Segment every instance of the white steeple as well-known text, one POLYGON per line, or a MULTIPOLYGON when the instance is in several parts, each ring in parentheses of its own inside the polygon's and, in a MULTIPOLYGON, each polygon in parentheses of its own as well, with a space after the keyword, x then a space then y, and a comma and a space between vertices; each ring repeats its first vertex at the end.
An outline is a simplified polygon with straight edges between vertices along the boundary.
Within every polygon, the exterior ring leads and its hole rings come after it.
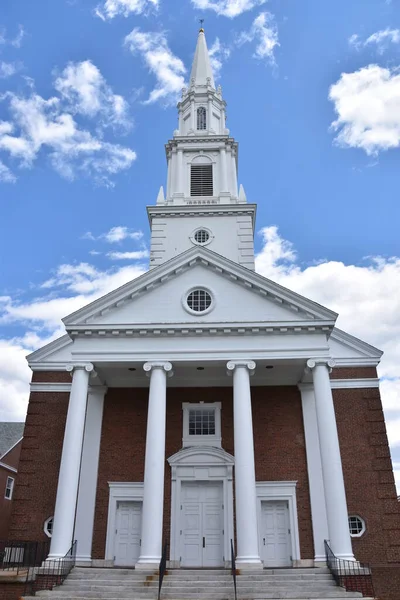
POLYGON ((190 81, 194 81, 196 86, 207 86, 208 82, 212 88, 215 88, 214 78, 213 76, 210 59, 205 36, 203 27, 199 32, 196 49, 191 72, 190 81))
POLYGON ((242 187, 239 194, 237 177, 238 163, 238 144, 230 135, 226 125, 226 104, 222 96, 221 85, 216 88, 204 31, 202 27, 199 32, 191 72, 189 87, 183 88, 181 99, 178 104, 179 125, 173 136, 166 145, 166 152, 168 167, 166 194, 159 192, 156 207, 147 207, 152 229, 150 268, 154 267, 199 243, 198 239, 206 240, 200 243, 218 253, 254 270, 254 248, 253 235, 255 212, 255 205, 247 204, 246 196, 242 187), (202 236, 195 236, 200 225, 203 231, 202 236))

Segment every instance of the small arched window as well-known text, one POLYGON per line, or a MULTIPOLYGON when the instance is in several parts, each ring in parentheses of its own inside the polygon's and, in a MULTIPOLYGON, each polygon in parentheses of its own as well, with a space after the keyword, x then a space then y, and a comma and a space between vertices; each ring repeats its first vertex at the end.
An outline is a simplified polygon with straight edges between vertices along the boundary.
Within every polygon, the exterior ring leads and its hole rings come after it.
POLYGON ((203 107, 199 107, 197 110, 197 129, 200 130, 206 130, 206 109, 203 107))

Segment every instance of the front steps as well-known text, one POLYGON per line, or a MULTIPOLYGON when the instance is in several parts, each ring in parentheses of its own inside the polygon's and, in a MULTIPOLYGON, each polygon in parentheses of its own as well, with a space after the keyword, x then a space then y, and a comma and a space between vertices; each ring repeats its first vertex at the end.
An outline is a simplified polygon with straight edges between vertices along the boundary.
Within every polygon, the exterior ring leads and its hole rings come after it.
MULTIPOLYGON (((321 600, 349 600, 363 597, 359 592, 346 592, 343 588, 337 587, 328 569, 324 568, 301 568, 299 569, 267 569, 252 572, 246 571, 237 574, 237 600, 279 600, 283 599, 300 600, 306 599, 321 600)), ((63 584, 52 591, 40 591, 35 595, 46 600, 156 600, 158 591, 158 574, 128 569, 74 568, 63 584)), ((166 571, 161 593, 161 600, 234 600, 233 578, 230 570, 197 570, 178 569, 166 571)), ((34 600, 34 598, 25 597, 25 600, 34 600)))

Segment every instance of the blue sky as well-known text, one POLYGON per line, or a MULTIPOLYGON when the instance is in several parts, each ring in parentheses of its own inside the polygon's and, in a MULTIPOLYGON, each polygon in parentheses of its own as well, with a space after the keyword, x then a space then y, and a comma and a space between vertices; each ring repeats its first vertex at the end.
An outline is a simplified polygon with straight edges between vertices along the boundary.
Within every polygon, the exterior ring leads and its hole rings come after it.
POLYGON ((400 6, 398 0, 337 0, 333 2, 278 0, 98 0, 3 0, 0 10, 0 201, 1 205, 0 354, 0 419, 22 419, 26 410, 29 373, 23 355, 59 334, 61 317, 146 270, 149 233, 145 205, 154 203, 167 174, 164 147, 177 123, 176 103, 191 66, 200 18, 204 18, 207 40, 228 107, 228 127, 239 143, 239 178, 250 202, 257 202, 257 268, 261 273, 339 312, 339 326, 386 351, 379 374, 383 377, 382 393, 393 456, 400 479, 400 296, 399 188, 400 102, 400 6))

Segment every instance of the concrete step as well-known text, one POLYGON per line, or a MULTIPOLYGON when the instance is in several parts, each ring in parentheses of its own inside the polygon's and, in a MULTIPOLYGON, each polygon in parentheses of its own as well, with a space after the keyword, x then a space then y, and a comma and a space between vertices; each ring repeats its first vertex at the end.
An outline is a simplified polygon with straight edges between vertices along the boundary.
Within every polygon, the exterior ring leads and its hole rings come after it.
MULTIPOLYGON (((340 587, 329 591, 323 590, 305 590, 303 593, 298 590, 267 590, 263 592, 255 592, 251 590, 241 592, 240 598, 268 599, 275 598, 289 599, 310 598, 359 598, 363 595, 356 593, 346 593, 340 587)), ((131 590, 110 590, 107 592, 98 592, 94 591, 84 592, 64 592, 59 588, 51 592, 47 591, 42 591, 37 593, 37 597, 48 598, 52 600, 56 598, 65 600, 72 598, 79 599, 86 598, 107 600, 111 598, 155 598, 157 593, 143 593, 143 591, 136 593, 131 590)), ((183 590, 178 590, 175 592, 168 590, 162 590, 162 598, 172 599, 183 598, 187 600, 192 599, 199 599, 222 600, 233 597, 233 589, 227 590, 215 590, 207 594, 201 589, 197 592, 190 592, 183 590)))
MULTIPOLYGON (((241 596, 241 599, 245 600, 249 600, 253 599, 258 600, 324 600, 330 600, 333 598, 336 600, 350 600, 350 598, 361 598, 361 595, 350 595, 342 592, 342 595, 331 596, 323 595, 303 595, 299 596, 287 595, 268 595, 256 596, 252 595, 246 596, 241 596)), ((218 595, 212 597, 218 600, 233 600, 233 593, 229 596, 220 596, 218 595)), ((53 592, 52 600, 65 600, 67 597, 57 595, 57 592, 53 592)), ((186 595, 180 598, 172 597, 169 598, 176 600, 191 600, 192 597, 186 595)), ((107 596, 105 600, 121 600, 121 596, 107 596)), ((148 597, 144 596, 135 596, 135 600, 148 600, 148 597)), ((98 600, 97 597, 87 596, 84 600, 98 600)), ((68 596, 68 600, 82 600, 74 596, 68 596)), ((35 600, 38 596, 32 597, 24 597, 24 600, 35 600)), ((132 596, 126 596, 126 600, 132 600, 132 596)), ((365 598, 362 600, 375 600, 372 598, 365 598)), ((154 600, 157 596, 153 596, 154 600)), ((164 595, 163 598, 167 598, 164 595)))

